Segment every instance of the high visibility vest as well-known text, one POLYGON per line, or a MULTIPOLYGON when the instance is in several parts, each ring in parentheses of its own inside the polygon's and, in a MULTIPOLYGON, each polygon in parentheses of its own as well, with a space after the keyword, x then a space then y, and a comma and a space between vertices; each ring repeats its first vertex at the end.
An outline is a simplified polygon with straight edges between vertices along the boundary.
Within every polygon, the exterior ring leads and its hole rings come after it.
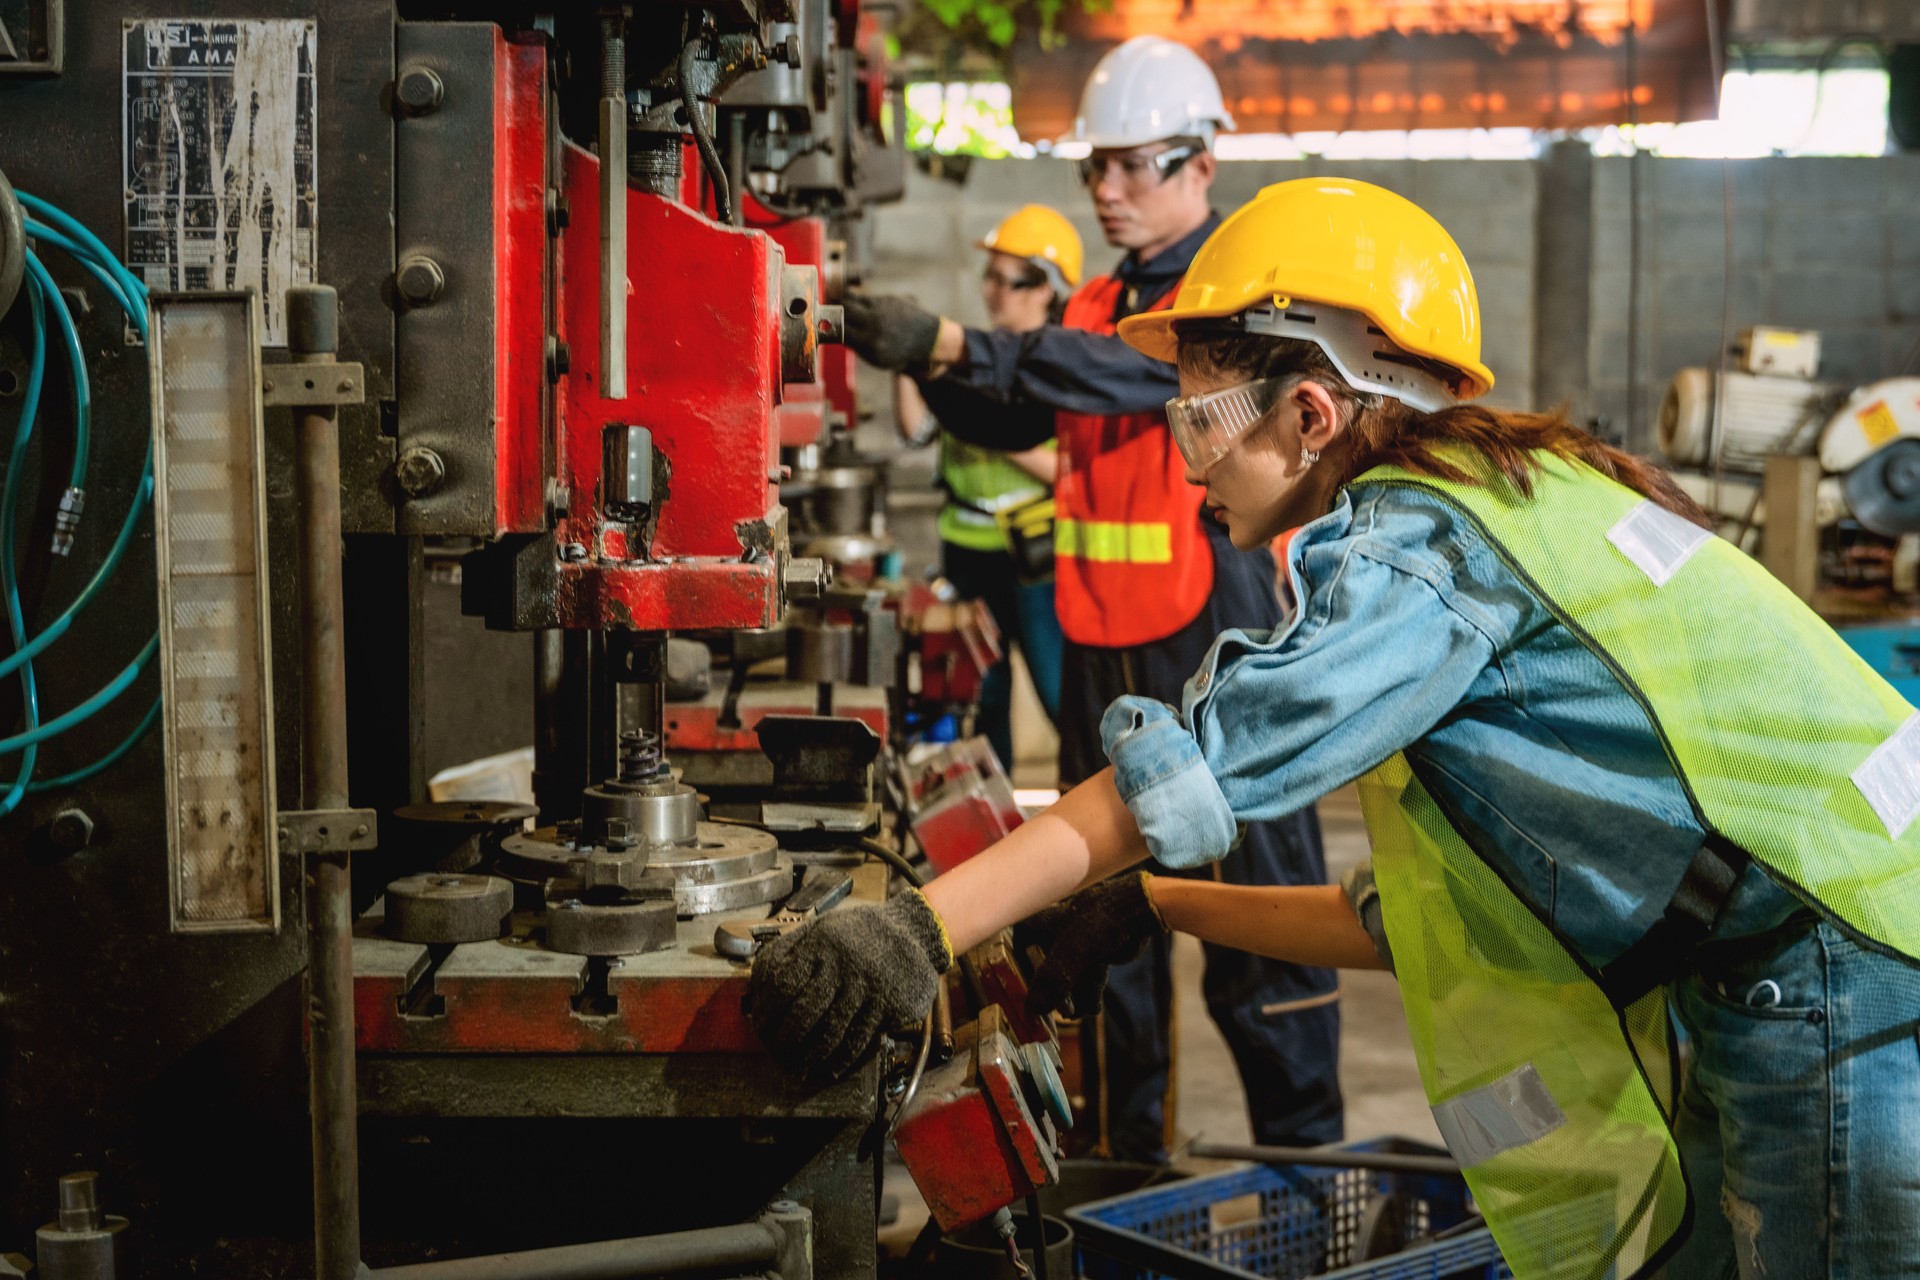
MULTIPOLYGON (((1062 462, 1055 490, 1056 603, 1064 635, 1080 644, 1119 648, 1169 637, 1199 615, 1213 589, 1213 553, 1201 522, 1203 490, 1185 483, 1183 461, 1160 410, 1125 415, 1058 414, 1056 428, 1062 462)), ((1115 333, 1114 308, 1124 285, 1112 276, 1092 280, 1067 302, 1064 326, 1102 334, 1115 333)), ((1152 310, 1170 308, 1176 291, 1170 290, 1152 310)))
MULTIPOLYGON (((1379 467, 1353 483, 1419 486, 1459 510, 1567 628, 1611 668, 1646 710, 1708 836, 1679 882, 1662 920, 1622 956, 1598 966, 1558 936, 1544 905, 1523 900, 1482 860, 1424 783, 1418 746, 1391 758, 1360 782, 1382 911, 1427 1097, 1506 1258, 1519 1280, 1643 1276, 1659 1266, 1683 1238, 1692 1205, 1670 1126, 1677 1088, 1665 984, 1684 971, 1691 948, 1708 935, 1749 857, 1840 927, 1910 958, 1920 947, 1920 717, 1802 603, 1741 551, 1582 465, 1547 455, 1530 501, 1499 479, 1480 487, 1379 467)), ((1462 451, 1453 459, 1471 472, 1493 475, 1482 459, 1462 451)))
POLYGON ((942 541, 979 551, 1007 550, 1007 538, 997 519, 998 513, 1024 504, 1047 493, 1047 486, 1009 460, 1006 453, 970 444, 946 431, 941 434, 940 479, 952 500, 943 506, 936 521, 942 541))

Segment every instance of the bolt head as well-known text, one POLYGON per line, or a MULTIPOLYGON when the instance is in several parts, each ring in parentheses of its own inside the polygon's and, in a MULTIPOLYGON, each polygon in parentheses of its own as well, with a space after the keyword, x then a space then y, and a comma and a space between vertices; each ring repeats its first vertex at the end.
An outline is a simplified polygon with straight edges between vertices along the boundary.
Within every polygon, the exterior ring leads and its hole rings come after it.
POLYGON ((56 847, 71 851, 78 851, 90 845, 95 825, 90 815, 78 808, 67 808, 56 812, 49 826, 49 836, 56 847))
POLYGON ((440 77, 433 70, 423 67, 411 67, 402 71, 395 85, 394 96, 399 108, 407 115, 424 115, 436 110, 444 100, 444 85, 440 77))
POLYGON ((416 446, 402 451, 395 463, 395 480, 402 491, 411 497, 421 497, 435 491, 444 483, 446 472, 444 461, 437 452, 428 448, 416 446))
POLYGON ((424 256, 412 256, 401 261, 395 276, 395 288, 398 295, 407 305, 417 307, 429 305, 441 295, 446 284, 444 272, 437 262, 424 256))

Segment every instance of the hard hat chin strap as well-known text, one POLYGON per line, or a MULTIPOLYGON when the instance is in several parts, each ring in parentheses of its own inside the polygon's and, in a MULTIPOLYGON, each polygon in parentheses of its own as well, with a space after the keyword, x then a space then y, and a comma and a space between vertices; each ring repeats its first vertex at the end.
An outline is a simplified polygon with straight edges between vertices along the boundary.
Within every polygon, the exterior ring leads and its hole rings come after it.
POLYGON ((1240 326, 1248 333, 1313 342, 1324 352, 1346 382, 1354 388, 1399 400, 1418 412, 1430 413, 1457 403, 1452 384, 1425 368, 1422 362, 1397 346, 1359 312, 1303 301, 1276 299, 1275 303, 1239 312, 1240 326))

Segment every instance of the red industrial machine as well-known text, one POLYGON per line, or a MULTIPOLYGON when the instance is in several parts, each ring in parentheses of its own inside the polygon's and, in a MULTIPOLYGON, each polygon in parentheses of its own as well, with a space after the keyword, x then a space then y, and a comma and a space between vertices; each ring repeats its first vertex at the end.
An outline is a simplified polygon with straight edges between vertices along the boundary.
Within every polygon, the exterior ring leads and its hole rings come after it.
MULTIPOLYGON (((1024 1193, 1049 1176, 1059 1112, 1035 1086, 1051 1060, 1006 977, 986 967, 953 1063, 933 1061, 934 1020, 836 1085, 808 1086, 776 1068, 740 1012, 755 939, 843 900, 882 900, 904 823, 893 751, 910 722, 971 701, 997 641, 975 615, 905 592, 884 567, 883 468, 856 453, 852 357, 837 342, 852 223, 903 188, 902 103, 884 62, 886 9, 850 0, 548 6, 337 0, 188 17, 129 1, 30 5, 29 61, 0 56, 0 169, 75 220, 58 231, 20 220, 0 180, 0 281, 25 225, 71 298, 34 283, 35 325, 71 317, 93 381, 95 500, 141 514, 151 495, 161 591, 177 590, 184 539, 233 533, 219 577, 247 618, 209 658, 189 645, 232 609, 143 609, 145 581, 73 625, 77 643, 37 661, 61 697, 127 641, 147 642, 169 690, 234 671, 224 704, 169 695, 143 723, 100 719, 44 750, 40 789, 11 796, 10 846, 38 850, 0 924, 35 961, 6 978, 8 1170, 0 1181, 0 1251, 47 1221, 46 1195, 81 1152, 114 1209, 91 1275, 109 1275, 123 1236, 153 1275, 571 1274, 753 1274, 867 1280, 875 1273, 878 1139, 903 1098, 902 1146, 946 1222, 1024 1193), (535 803, 431 803, 425 789, 428 664, 458 682, 489 675, 422 608, 427 563, 458 577, 463 612, 522 641, 532 694, 515 707, 461 706, 462 722, 532 720, 535 803), (236 724, 258 731, 243 751, 194 749, 195 734, 236 724), (222 847, 185 846, 176 816, 214 813, 222 847), (209 439, 232 451, 212 480, 186 472, 209 439), (232 881, 247 900, 206 907, 206 886, 232 881), (206 800, 245 786, 246 809, 206 800)), ((61 509, 76 573, 120 564, 106 520, 78 525, 76 498, 61 509)), ((26 313, 0 296, 0 373, 27 369, 26 313)), ((90 1181, 71 1184, 75 1224, 100 1217, 90 1181)))

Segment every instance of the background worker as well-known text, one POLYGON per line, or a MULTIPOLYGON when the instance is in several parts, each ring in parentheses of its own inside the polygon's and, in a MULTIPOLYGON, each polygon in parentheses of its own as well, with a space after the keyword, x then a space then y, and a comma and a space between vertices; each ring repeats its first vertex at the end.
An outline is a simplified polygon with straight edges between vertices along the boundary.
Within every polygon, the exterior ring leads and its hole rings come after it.
MULTIPOLYGON (((1601 443, 1558 414, 1505 413, 1465 402, 1493 385, 1479 354, 1479 302, 1458 245, 1416 205, 1367 183, 1310 178, 1273 186, 1225 224, 1197 258, 1174 307, 1121 329, 1143 351, 1178 356, 1184 395, 1168 411, 1192 474, 1242 546, 1297 527, 1287 555, 1294 610, 1278 631, 1222 635, 1174 707, 1137 697, 1118 701, 1104 723, 1115 767, 925 891, 783 940, 755 976, 774 1007, 800 976, 831 966, 835 989, 868 1006, 877 974, 857 959, 870 938, 897 939, 903 953, 967 948, 1077 883, 1097 886, 1058 909, 1036 996, 1096 991, 1102 971, 1168 928, 1298 961, 1395 969, 1433 1115, 1518 1280, 1555 1276, 1908 1277, 1920 1274, 1920 845, 1912 707, 1765 569, 1705 527, 1705 517, 1660 468, 1601 443), (1284 811, 1358 778, 1378 886, 1251 888, 1110 873, 1151 854, 1173 866, 1207 865, 1225 854, 1237 823, 1284 811), (1692 1046, 1684 1081, 1670 1029, 1676 1018, 1692 1046)), ((845 1024, 823 1003, 809 1037, 799 1016, 768 1032, 789 1052, 843 1052, 845 1024)), ((919 999, 932 969, 883 990, 919 999)))
MULTIPOLYGON (((1092 150, 1079 169, 1107 241, 1127 254, 1113 274, 1090 280, 1069 300, 1063 324, 1024 333, 968 329, 893 297, 848 300, 847 344, 881 368, 924 370, 925 385, 982 407, 947 424, 982 446, 1022 451, 1058 435, 1061 471, 1056 491, 1056 602, 1066 639, 1059 716, 1062 784, 1079 783, 1107 765, 1098 727, 1108 703, 1129 693, 1170 700, 1222 630, 1271 627, 1279 621, 1272 556, 1264 547, 1239 551, 1205 514, 1166 426, 1163 405, 1178 389, 1173 366, 1134 351, 1113 335, 1122 319, 1169 306, 1194 254, 1219 222, 1207 197, 1216 170, 1211 145, 1217 129, 1233 127, 1210 69, 1190 50, 1170 41, 1140 36, 1103 57, 1083 92, 1073 138, 1092 150)), ((1338 988, 1334 972, 1210 947, 1203 984, 1207 1006, 1236 1060, 1257 1140, 1276 1143, 1326 1143, 1344 1132, 1338 1077, 1338 988)), ((1170 948, 1156 938, 1139 960, 1113 974, 1085 1084, 1109 1153, 1126 1159, 1164 1160, 1171 1130, 1172 1038, 1170 948)), ((1318 884, 1326 879, 1320 829, 1311 805, 1252 824, 1228 858, 1203 874, 1246 884, 1318 884)))
MULTIPOLYGON (((1058 473, 1058 454, 1051 441, 1014 454, 971 445, 942 424, 982 410, 980 399, 939 380, 922 389, 911 376, 896 378, 895 411, 901 436, 915 446, 940 441, 939 483, 948 497, 938 516, 943 573, 961 599, 983 599, 1009 647, 1022 651, 1038 698, 1050 720, 1058 714, 1063 638, 1054 603, 1052 522, 1045 514, 1058 473), (1007 526, 1017 522, 1020 530, 1011 536, 1007 526)), ((1008 216, 976 246, 987 252, 981 296, 991 326, 1012 334, 1032 333, 1058 321, 1071 291, 1080 283, 1084 251, 1079 235, 1060 212, 1030 204, 1008 216)), ((995 666, 982 681, 977 724, 1011 776, 1015 761, 1011 728, 1012 672, 1010 659, 995 666)))

